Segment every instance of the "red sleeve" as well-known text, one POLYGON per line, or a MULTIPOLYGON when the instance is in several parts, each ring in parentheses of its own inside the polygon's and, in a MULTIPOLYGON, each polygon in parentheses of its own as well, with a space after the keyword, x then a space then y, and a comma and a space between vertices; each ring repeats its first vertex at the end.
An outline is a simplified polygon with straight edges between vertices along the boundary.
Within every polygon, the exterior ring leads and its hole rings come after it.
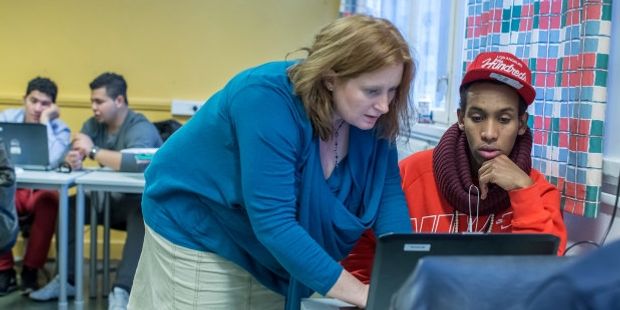
POLYGON ((558 249, 558 255, 562 255, 566 246, 567 238, 567 234, 563 219, 560 203, 560 194, 559 190, 545 180, 543 175, 533 169, 530 176, 534 182, 532 186, 522 189, 510 191, 509 195, 513 211, 512 227, 512 231, 516 233, 546 233, 554 235, 560 239, 560 243, 558 249))
POLYGON ((372 230, 367 230, 361 237, 360 239, 349 255, 341 261, 341 265, 354 276, 367 285, 370 281, 370 277, 372 270, 372 265, 374 260, 374 256, 376 244, 376 238, 372 230))

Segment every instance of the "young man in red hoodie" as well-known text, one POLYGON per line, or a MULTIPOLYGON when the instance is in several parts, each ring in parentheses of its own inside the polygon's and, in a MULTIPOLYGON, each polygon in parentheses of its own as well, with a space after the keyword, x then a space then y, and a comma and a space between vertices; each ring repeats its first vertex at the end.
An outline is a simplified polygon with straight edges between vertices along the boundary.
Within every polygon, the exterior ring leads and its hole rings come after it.
MULTIPOLYGON (((510 53, 498 52, 482 52, 470 65, 460 85, 460 105, 457 112, 458 122, 449 128, 434 149, 416 153, 400 162, 402 182, 414 231, 422 233, 454 233, 468 231, 491 233, 548 233, 560 238, 558 254, 562 254, 566 244, 566 231, 561 212, 559 191, 545 180, 545 176, 531 167, 532 136, 527 125, 527 106, 535 100, 535 91, 531 84, 531 72, 525 63, 510 53)), ((376 240, 372 232, 367 231, 347 258, 340 263, 362 281, 369 281, 376 240)))

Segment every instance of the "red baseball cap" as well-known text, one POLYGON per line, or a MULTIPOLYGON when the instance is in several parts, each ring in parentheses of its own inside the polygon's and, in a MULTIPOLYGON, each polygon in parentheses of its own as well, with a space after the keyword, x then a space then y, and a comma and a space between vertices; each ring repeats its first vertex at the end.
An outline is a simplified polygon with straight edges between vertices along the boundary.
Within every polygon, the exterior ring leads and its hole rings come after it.
POLYGON ((535 89, 531 86, 531 72, 526 63, 511 53, 503 52, 483 52, 478 55, 468 67, 461 83, 461 87, 466 84, 477 81, 486 80, 496 80, 514 88, 529 106, 534 100, 536 95, 535 89))

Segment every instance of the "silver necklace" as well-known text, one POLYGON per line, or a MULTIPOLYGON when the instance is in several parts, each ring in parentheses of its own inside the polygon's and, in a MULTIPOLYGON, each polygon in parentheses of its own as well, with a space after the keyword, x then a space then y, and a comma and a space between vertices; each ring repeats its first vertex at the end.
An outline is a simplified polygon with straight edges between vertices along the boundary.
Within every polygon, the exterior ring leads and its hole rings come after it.
POLYGON ((334 133, 334 145, 335 163, 335 167, 338 167, 339 163, 338 147, 339 133, 340 130, 344 123, 344 120, 341 120, 334 133))

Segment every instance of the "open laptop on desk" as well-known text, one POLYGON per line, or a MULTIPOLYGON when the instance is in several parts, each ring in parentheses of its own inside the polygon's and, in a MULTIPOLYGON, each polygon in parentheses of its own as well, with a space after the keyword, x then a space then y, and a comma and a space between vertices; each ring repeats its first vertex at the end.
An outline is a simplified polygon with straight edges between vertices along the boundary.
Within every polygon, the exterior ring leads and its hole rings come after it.
POLYGON ((48 143, 47 128, 44 124, 22 123, 18 123, 0 122, 0 140, 3 143, 12 163, 17 167, 30 170, 50 170, 48 143))
POLYGON ((392 234, 382 236, 377 239, 377 245, 371 278, 367 310, 389 309, 392 296, 400 287, 414 270, 420 258, 430 255, 556 255, 559 240, 556 236, 545 234, 392 234))

